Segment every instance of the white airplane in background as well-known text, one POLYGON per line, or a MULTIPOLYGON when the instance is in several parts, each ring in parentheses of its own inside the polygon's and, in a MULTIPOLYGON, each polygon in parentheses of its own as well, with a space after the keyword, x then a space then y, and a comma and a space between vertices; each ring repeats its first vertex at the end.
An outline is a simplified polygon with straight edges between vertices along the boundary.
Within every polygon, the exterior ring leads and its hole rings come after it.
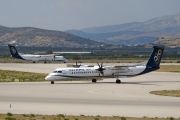
POLYGON ((33 63, 37 62, 38 61, 44 61, 45 64, 47 61, 63 61, 65 64, 68 60, 62 56, 48 55, 36 55, 28 54, 18 53, 18 51, 17 51, 15 46, 10 44, 8 44, 10 51, 12 57, 24 60, 29 60, 33 61, 33 63))
POLYGON ((132 77, 147 73, 154 71, 160 68, 160 64, 164 49, 164 47, 162 46, 153 46, 154 49, 148 61, 147 62, 139 63, 135 65, 125 66, 103 66, 103 63, 101 63, 101 66, 98 62, 98 66, 81 66, 78 68, 59 68, 54 70, 52 74, 51 72, 48 76, 46 76, 45 80, 51 81, 51 84, 54 84, 54 81, 69 80, 75 79, 77 80, 81 79, 90 78, 92 79, 92 82, 96 82, 96 79, 101 78, 116 78, 116 83, 121 83, 121 80, 117 79, 119 78, 132 77))

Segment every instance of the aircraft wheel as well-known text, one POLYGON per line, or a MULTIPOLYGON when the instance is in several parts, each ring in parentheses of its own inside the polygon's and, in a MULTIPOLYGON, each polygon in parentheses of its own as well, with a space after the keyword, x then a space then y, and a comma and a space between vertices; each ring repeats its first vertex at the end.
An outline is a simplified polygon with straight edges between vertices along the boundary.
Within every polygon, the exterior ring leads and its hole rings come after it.
POLYGON ((54 81, 51 81, 51 84, 54 84, 54 81))
POLYGON ((121 80, 117 79, 116 82, 116 83, 120 84, 118 83, 121 83, 121 80))
POLYGON ((47 63, 45 60, 44 63, 47 63))
POLYGON ((96 79, 92 79, 92 82, 95 83, 96 81, 96 79))

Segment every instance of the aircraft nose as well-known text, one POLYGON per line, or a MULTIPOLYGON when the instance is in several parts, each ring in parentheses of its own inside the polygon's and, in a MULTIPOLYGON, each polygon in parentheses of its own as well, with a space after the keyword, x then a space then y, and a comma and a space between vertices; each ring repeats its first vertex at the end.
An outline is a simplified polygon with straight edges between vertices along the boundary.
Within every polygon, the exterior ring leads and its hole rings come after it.
POLYGON ((50 77, 49 75, 45 77, 45 80, 51 80, 51 75, 50 77))
POLYGON ((68 61, 65 57, 64 60, 65 62, 69 62, 68 61))

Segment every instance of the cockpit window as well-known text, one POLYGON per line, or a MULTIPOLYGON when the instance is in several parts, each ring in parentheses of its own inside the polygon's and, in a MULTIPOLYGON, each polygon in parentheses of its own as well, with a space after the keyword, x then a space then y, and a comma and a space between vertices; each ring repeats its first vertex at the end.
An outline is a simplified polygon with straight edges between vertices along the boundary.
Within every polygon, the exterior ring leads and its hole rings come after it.
POLYGON ((53 73, 62 73, 62 71, 53 71, 53 73))

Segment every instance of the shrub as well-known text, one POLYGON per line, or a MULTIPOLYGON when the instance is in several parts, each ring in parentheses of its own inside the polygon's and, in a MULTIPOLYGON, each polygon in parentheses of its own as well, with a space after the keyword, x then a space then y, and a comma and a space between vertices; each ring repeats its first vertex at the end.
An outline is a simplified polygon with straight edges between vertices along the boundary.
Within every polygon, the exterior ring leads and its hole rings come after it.
POLYGON ((57 117, 61 117, 63 118, 66 117, 62 114, 58 114, 57 117))
POLYGON ((8 116, 13 116, 13 114, 8 112, 7 115, 8 116))
POLYGON ((24 114, 23 113, 23 117, 28 117, 28 115, 24 114))
POLYGON ((121 117, 121 120, 126 120, 126 117, 121 117))
POLYGON ((30 114, 30 117, 35 117, 35 115, 34 114, 30 114))
POLYGON ((5 120, 16 120, 16 118, 8 117, 6 117, 5 120))
POLYGON ((170 117, 170 120, 174 120, 174 118, 172 117, 170 117))
POLYGON ((70 120, 68 118, 64 118, 64 120, 70 120))

